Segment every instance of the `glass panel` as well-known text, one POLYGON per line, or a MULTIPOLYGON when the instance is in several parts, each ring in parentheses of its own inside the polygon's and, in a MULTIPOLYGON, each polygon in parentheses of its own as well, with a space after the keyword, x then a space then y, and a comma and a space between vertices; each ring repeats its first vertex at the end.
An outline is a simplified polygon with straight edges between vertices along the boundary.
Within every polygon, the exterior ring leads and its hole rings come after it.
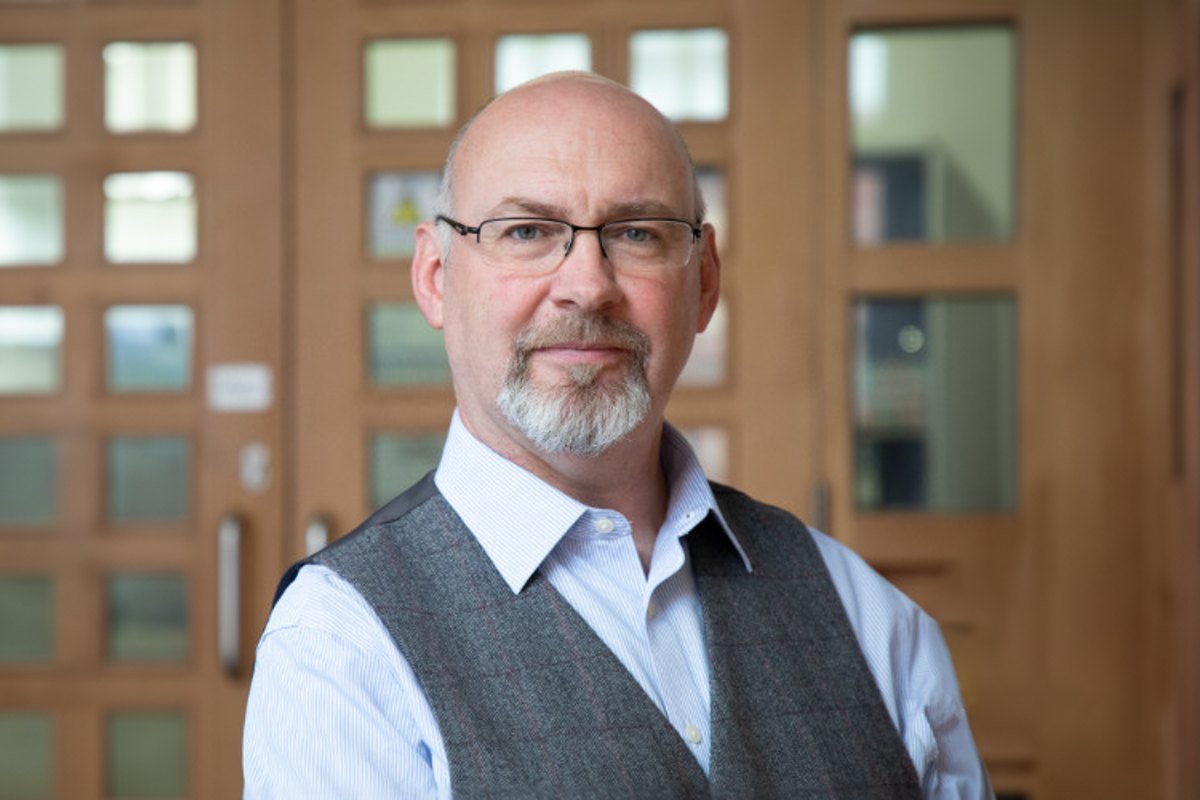
POLYGON ((107 796, 111 798, 176 798, 184 796, 187 790, 186 769, 187 732, 184 717, 178 713, 121 712, 108 716, 107 767, 107 796))
POLYGON ((449 366, 444 347, 442 332, 430 327, 414 303, 380 303, 371 306, 368 313, 368 346, 370 355, 369 378, 373 384, 382 386, 448 384, 450 380, 449 366))
POLYGON ((365 95, 364 104, 366 125, 371 128, 442 127, 450 125, 455 119, 456 92, 455 45, 449 38, 424 39, 381 39, 368 42, 364 49, 365 95))
POLYGON ((725 252, 728 245, 727 239, 729 235, 726 182, 723 170, 718 167, 704 166, 697 169, 697 179, 706 207, 706 221, 712 224, 715 228, 718 246, 721 252, 725 252))
POLYGON ((23 662, 44 662, 53 660, 55 653, 55 623, 54 590, 51 578, 44 576, 10 576, 0 577, 0 663, 23 662))
POLYGON ((197 116, 196 47, 189 42, 114 42, 105 46, 103 52, 105 67, 105 123, 108 130, 117 133, 150 132, 183 132, 195 127, 197 116))
POLYGON ((186 519, 189 510, 189 442, 183 436, 127 436, 110 439, 107 449, 108 516, 112 521, 122 523, 152 521, 180 522, 186 519))
POLYGON ((58 44, 21 44, 17 45, 0 45, 0 131, 48 131, 61 127, 64 119, 64 49, 58 44))
POLYGON ((727 372, 728 328, 728 311, 724 300, 720 301, 707 329, 695 338, 692 351, 678 381, 680 386, 689 387, 708 387, 720 385, 725 381, 727 372))
POLYGON ((434 205, 440 189, 441 176, 439 171, 422 171, 418 172, 377 172, 369 177, 369 198, 370 220, 368 236, 368 253, 374 259, 407 259, 413 255, 415 244, 415 229, 421 222, 432 218, 434 205))
POLYGON ((675 120, 698 121, 715 121, 724 119, 728 113, 728 35, 722 29, 695 29, 691 30, 651 30, 635 32, 630 38, 630 87, 651 102, 666 116, 675 120))
POLYGON ((63 195, 61 180, 53 175, 27 175, 7 174, 0 176, 0 231, 5 232, 0 238, 0 267, 53 265, 61 261, 64 253, 63 214, 63 195))
POLYGON ((187 604, 185 579, 181 576, 172 574, 122 574, 109 577, 107 590, 108 604, 107 655, 111 661, 176 662, 184 660, 187 654, 187 604))
POLYGON ((711 480, 725 482, 729 480, 729 433, 723 428, 715 426, 686 427, 680 430, 693 449, 707 477, 711 480))
POLYGON ((54 723, 50 714, 34 712, 2 712, 0 716, 0 800, 47 800, 54 795, 53 782, 54 723))
POLYGON ((104 187, 106 199, 104 241, 105 257, 111 263, 185 263, 195 259, 197 246, 197 206, 192 175, 181 172, 145 172, 141 173, 118 173, 105 176, 104 187))
POLYGON ((414 484, 439 463, 445 440, 445 433, 382 433, 371 436, 368 469, 371 482, 371 494, 369 501, 372 509, 380 507, 400 493, 414 484))
POLYGON ((57 453, 56 442, 48 436, 1 436, 0 441, 0 525, 50 525, 55 521, 57 502, 57 453))
POLYGON ((854 401, 856 505, 862 510, 909 509, 943 512, 999 512, 1016 508, 1016 330, 1014 302, 1007 296, 862 299, 855 307, 854 401))
POLYGON ((566 70, 591 71, 591 48, 588 36, 578 33, 560 33, 554 34, 501 36, 497 42, 495 54, 495 92, 499 94, 526 81, 551 72, 566 70))
POLYGON ((61 344, 63 333, 63 315, 61 309, 54 307, 30 306, 0 306, 0 394, 26 394, 54 392, 59 388, 61 379, 61 344))
POLYGON ((849 89, 852 120, 853 187, 852 234, 858 244, 876 244, 891 241, 1003 240, 1012 237, 1015 213, 1016 34, 1007 26, 973 26, 862 31, 851 37, 849 49, 849 89))
POLYGON ((108 387, 114 391, 183 391, 191 384, 192 341, 193 337, 193 312, 186 306, 113 306, 105 312, 105 324, 108 349, 107 372, 108 387))

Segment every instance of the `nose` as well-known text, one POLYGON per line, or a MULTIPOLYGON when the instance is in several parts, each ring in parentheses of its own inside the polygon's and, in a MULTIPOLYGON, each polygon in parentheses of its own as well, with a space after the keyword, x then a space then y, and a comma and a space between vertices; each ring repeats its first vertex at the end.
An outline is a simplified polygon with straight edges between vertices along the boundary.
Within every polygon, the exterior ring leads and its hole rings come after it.
POLYGON ((616 279, 616 273, 605 252, 598 231, 578 230, 569 246, 563 262, 553 274, 551 296, 556 304, 575 308, 582 311, 599 311, 610 307, 618 301, 621 295, 621 289, 616 279))

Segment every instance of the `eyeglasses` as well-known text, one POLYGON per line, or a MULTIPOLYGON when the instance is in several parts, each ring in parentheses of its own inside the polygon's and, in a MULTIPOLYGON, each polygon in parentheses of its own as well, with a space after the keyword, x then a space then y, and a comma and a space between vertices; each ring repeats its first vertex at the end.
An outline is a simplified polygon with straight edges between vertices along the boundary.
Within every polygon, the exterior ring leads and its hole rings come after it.
POLYGON ((596 226, 580 226, 561 220, 532 217, 504 217, 485 220, 474 228, 442 215, 437 215, 436 221, 445 223, 462 236, 473 235, 480 247, 481 255, 490 265, 503 269, 534 274, 547 274, 562 264, 571 250, 578 232, 597 232, 601 252, 617 271, 631 273, 651 273, 683 267, 690 261, 694 245, 702 237, 703 229, 683 220, 667 218, 649 218, 616 220, 596 226))

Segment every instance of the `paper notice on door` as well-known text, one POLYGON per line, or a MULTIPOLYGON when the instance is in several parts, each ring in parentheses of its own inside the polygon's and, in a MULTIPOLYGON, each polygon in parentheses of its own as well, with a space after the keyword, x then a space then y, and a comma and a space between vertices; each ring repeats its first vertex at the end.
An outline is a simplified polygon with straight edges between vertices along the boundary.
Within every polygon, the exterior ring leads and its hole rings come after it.
POLYGON ((273 375, 269 365, 256 363, 228 363, 211 365, 207 372, 207 403, 209 410, 220 413, 249 413, 267 411, 273 402, 273 375))

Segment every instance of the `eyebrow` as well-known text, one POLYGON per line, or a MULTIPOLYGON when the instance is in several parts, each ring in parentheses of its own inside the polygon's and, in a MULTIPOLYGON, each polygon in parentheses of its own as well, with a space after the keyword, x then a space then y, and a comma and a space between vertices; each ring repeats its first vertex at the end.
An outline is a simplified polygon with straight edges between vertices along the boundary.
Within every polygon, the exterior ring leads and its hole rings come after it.
MULTIPOLYGON (((508 215, 517 213, 540 217, 566 220, 569 215, 563 207, 524 197, 510 196, 504 198, 488 212, 488 217, 508 215)), ((636 200, 616 204, 608 208, 602 218, 606 221, 647 217, 660 217, 685 218, 670 206, 657 200, 636 200)))

